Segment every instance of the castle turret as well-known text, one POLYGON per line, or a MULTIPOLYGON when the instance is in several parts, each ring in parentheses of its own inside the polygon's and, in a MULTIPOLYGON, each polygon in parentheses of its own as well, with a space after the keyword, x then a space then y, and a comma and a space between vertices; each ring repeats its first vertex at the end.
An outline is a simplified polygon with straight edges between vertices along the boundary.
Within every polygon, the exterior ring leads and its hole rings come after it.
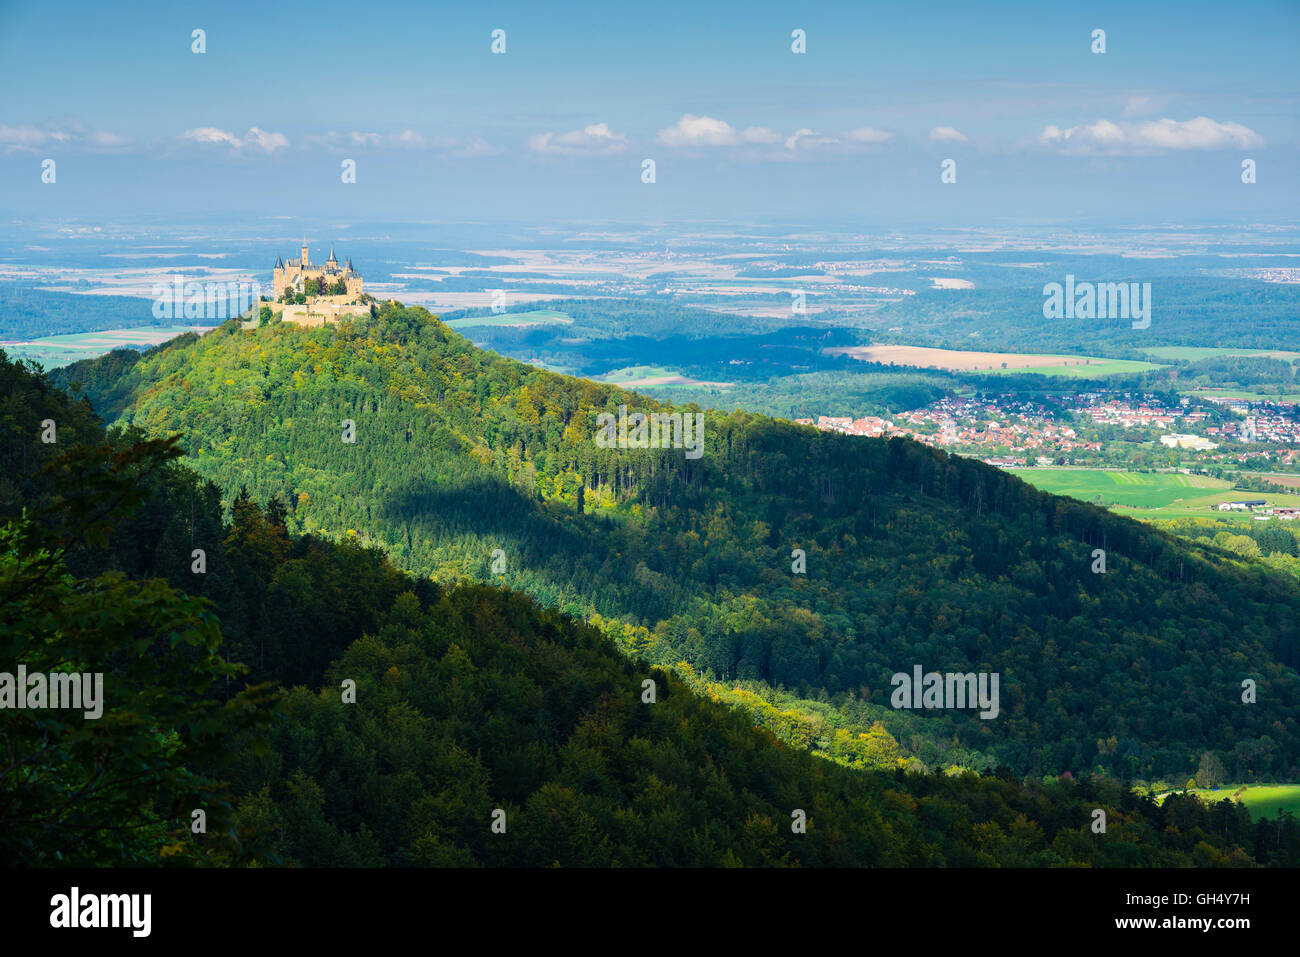
POLYGON ((301 267, 305 269, 309 266, 309 255, 308 246, 304 238, 301 248, 301 258, 300 263, 301 267))

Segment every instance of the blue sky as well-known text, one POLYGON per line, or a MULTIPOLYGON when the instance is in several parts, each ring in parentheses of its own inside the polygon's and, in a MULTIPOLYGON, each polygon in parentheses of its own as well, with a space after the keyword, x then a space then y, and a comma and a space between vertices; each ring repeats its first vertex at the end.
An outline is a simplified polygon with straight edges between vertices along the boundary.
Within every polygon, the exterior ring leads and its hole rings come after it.
POLYGON ((219 3, 54 4, 7 0, 0 2, 0 218, 84 218, 215 213, 368 218, 545 221, 692 219, 857 222, 872 226, 919 223, 1294 221, 1299 211, 1300 3, 979 3, 661 3, 647 4, 219 3), (944 159, 956 161, 957 183, 939 182, 944 159), (506 31, 506 53, 491 54, 491 32, 506 31), (1241 162, 1257 163, 1257 183, 1241 183, 1241 162), (193 29, 206 31, 206 54, 191 52, 193 29), (41 162, 56 161, 56 183, 41 183, 41 162), (642 160, 656 162, 656 183, 641 183, 642 160), (806 31, 806 54, 790 50, 795 28, 806 31), (345 159, 356 161, 356 183, 340 182, 345 159), (1090 51, 1097 27, 1106 31, 1106 53, 1090 51))

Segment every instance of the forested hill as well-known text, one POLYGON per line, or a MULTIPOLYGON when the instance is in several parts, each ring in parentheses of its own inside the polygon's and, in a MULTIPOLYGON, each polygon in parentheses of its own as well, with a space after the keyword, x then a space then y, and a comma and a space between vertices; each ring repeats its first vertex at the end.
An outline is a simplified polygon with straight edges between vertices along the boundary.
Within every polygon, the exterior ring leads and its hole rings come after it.
POLYGON ((0 725, 0 748, 12 766, 0 776, 0 861, 31 866, 558 866, 1290 866, 1300 860, 1300 830, 1292 817, 1253 823, 1242 805, 1173 795, 1160 806, 1104 774, 1022 784, 1005 775, 868 773, 846 769, 789 746, 659 670, 625 657, 596 629, 505 589, 472 584, 447 587, 399 574, 378 550, 288 533, 283 510, 238 496, 225 518, 216 488, 176 462, 167 442, 122 433, 108 438, 86 408, 0 354, 0 651, 36 671, 76 664, 105 671, 104 721, 39 708, 9 713, 0 725), (206 834, 190 832, 194 807, 208 810, 206 834), (202 543, 206 568, 192 564, 194 543, 202 543), (48 420, 57 426, 57 442, 41 442, 48 420), (1104 835, 1091 826, 1100 810, 1108 817, 1104 835), (354 701, 340 691, 355 681, 354 701))
POLYGON ((658 403, 609 386, 561 376, 480 351, 424 311, 390 304, 371 320, 315 329, 278 325, 243 331, 234 322, 202 337, 186 336, 138 358, 114 354, 59 371, 58 382, 81 383, 101 414, 154 435, 181 434, 189 467, 218 484, 229 502, 245 486, 254 500, 283 502, 287 529, 381 545, 398 566, 444 581, 467 577, 502 581, 562 610, 581 614, 651 663, 677 665, 778 733, 850 764, 914 761, 1047 775, 1098 769, 1127 778, 1188 777, 1208 751, 1238 780, 1300 778, 1300 589, 1256 563, 1186 544, 1095 507, 1037 492, 1010 474, 904 440, 872 440, 829 434, 741 412, 707 414, 702 458, 689 459, 682 450, 602 449, 593 441, 599 412, 657 410, 658 403), (997 672, 1001 681, 1000 713, 988 721, 967 710, 892 710, 890 676, 917 666, 940 672, 997 672), (879 719, 899 742, 899 753, 870 753, 868 728, 879 719), (1246 678, 1257 683, 1257 702, 1241 701, 1246 678), (791 571, 794 550, 806 554, 806 574, 791 571), (1095 549, 1105 550, 1106 571, 1096 574, 1095 549), (806 699, 794 704, 770 691, 778 688, 806 699))

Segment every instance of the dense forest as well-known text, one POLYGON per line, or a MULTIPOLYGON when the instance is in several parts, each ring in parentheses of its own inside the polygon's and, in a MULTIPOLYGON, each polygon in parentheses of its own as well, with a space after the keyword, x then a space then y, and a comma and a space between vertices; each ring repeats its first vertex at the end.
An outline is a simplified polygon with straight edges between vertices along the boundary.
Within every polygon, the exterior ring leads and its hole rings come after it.
MULTIPOLYGON (((1275 521, 1264 523, 1240 523, 1227 520, 1203 519, 1182 519, 1168 522, 1163 526, 1168 532, 1193 540, 1208 540, 1215 546, 1243 557, 1260 560, 1284 573, 1300 579, 1300 529, 1275 521)), ((1269 484, 1256 481, 1245 484, 1269 484)))
POLYGON ((104 669, 108 703, 102 722, 41 710, 8 715, 0 727, 0 859, 9 865, 621 866, 1198 866, 1293 865, 1300 861, 1300 830, 1291 814, 1253 823, 1242 806, 1173 794, 1159 806, 1108 774, 1019 782, 1008 768, 992 774, 854 771, 785 744, 641 658, 621 655, 601 631, 515 591, 470 583, 446 586, 398 572, 378 549, 289 532, 284 504, 236 494, 227 513, 217 487, 178 463, 175 441, 104 429, 86 406, 0 355, 0 643, 5 659, 44 669, 104 669), (195 809, 208 812, 205 833, 192 829, 195 809), (1092 830, 1097 809, 1106 814, 1106 832, 1092 830), (206 567, 196 570, 193 548, 203 548, 206 567), (57 440, 41 441, 51 420, 57 440))
MULTIPOLYGON (((1220 356, 1175 364, 1180 387, 1253 388, 1259 386, 1269 386, 1278 394, 1295 393, 1300 385, 1300 360, 1266 357, 1220 356)), ((1300 345, 1293 341, 1292 346, 1300 345)))
POLYGON ((137 297, 106 295, 89 295, 48 290, 14 283, 0 283, 0 340, 16 341, 55 335, 152 325, 160 323, 153 313, 153 300, 137 297))
POLYGON ((389 303, 372 319, 315 329, 275 324, 249 331, 232 322, 202 337, 186 336, 140 357, 113 355, 60 370, 56 380, 86 394, 103 415, 155 439, 179 433, 189 467, 216 484, 229 508, 244 487, 255 502, 280 501, 289 534, 378 547, 402 570, 443 583, 487 579, 529 593, 546 608, 585 618, 629 653, 679 673, 695 690, 740 704, 778 736, 856 766, 963 767, 1038 777, 1101 772, 1126 780, 1190 777, 1208 751, 1243 782, 1300 778, 1300 592, 1296 580, 1231 549, 1185 542, 1093 506, 1038 492, 1011 474, 917 444, 828 434, 744 412, 706 414, 703 457, 686 459, 682 449, 601 449, 592 441, 599 412, 661 410, 656 401, 598 383, 557 375, 478 350, 426 312, 389 303), (961 710, 903 711, 890 707, 891 675, 920 665, 931 671, 1000 673, 1002 705, 995 721, 961 710), (871 746, 877 723, 897 742, 897 751, 871 746), (1240 699, 1246 679, 1259 688, 1256 704, 1240 699), (1106 572, 1095 573, 1097 549, 1106 553, 1106 572))
MULTIPOLYGON (((858 417, 866 415, 886 416, 899 411, 921 408, 958 392, 966 382, 987 381, 988 377, 964 379, 955 374, 939 370, 896 369, 880 364, 858 362, 855 367, 870 371, 817 372, 777 377, 763 382, 736 384, 727 387, 675 386, 639 387, 639 391, 669 402, 695 402, 704 407, 723 411, 744 410, 786 419, 815 418, 821 415, 858 417)), ((1021 385, 1004 381, 989 384, 1001 391, 1021 385)))
MULTIPOLYGON (((870 313, 825 312, 814 316, 756 317, 683 305, 670 298, 563 300, 546 303, 572 317, 574 322, 517 327, 485 325, 461 328, 475 344, 511 357, 589 377, 644 363, 646 358, 702 381, 733 383, 729 388, 706 388, 697 394, 712 408, 748 410, 790 418, 819 414, 883 414, 923 404, 944 393, 1013 389, 1060 393, 1105 389, 1140 392, 1200 388, 1248 388, 1279 395, 1294 393, 1300 380, 1300 363, 1287 358, 1230 356, 1155 359, 1143 351, 1155 346, 1215 344, 1245 348, 1295 349, 1293 329, 1300 301, 1278 284, 1199 280, 1185 277, 1160 285, 1162 327, 1133 330, 1129 320, 1081 319, 1043 320, 1040 286, 963 290, 925 290, 870 313), (1013 377, 861 362, 844 355, 826 356, 822 350, 881 342, 1049 354, 1060 352, 1156 361, 1160 368, 1086 378, 1020 373, 1013 377), (1231 319, 1249 314, 1249 325, 1231 319)), ((654 388, 650 394, 688 402, 693 396, 682 388, 654 388)), ((494 315, 489 309, 449 313, 447 319, 494 315)))
MULTIPOLYGON (((646 357, 703 381, 767 382, 772 377, 817 370, 857 371, 858 361, 848 356, 824 354, 826 348, 859 345, 862 338, 850 330, 783 324, 779 329, 737 334, 733 322, 725 334, 701 335, 703 329, 727 326, 731 317, 723 313, 689 310, 708 317, 707 325, 691 322, 656 335, 638 330, 620 335, 562 324, 518 327, 498 326, 466 326, 464 332, 479 347, 590 377, 645 363, 646 357)), ((665 317, 681 320, 683 311, 675 305, 664 312, 665 317)))
MULTIPOLYGON (((1151 282, 1151 322, 1147 328, 1133 329, 1131 319, 1077 318, 1044 319, 1042 283, 1027 282, 1014 287, 965 290, 925 290, 884 307, 869 317, 868 323, 878 341, 966 349, 1040 353, 1064 352, 1141 359, 1143 349, 1155 346, 1216 346, 1282 350, 1295 349, 1296 319, 1300 312, 1300 291, 1293 284, 1187 276, 1144 279, 1151 282)), ((1108 272, 1102 277, 1080 274, 1078 280, 1124 282, 1136 278, 1108 272)), ((1052 276, 1050 281, 1064 282, 1064 273, 1052 276)))
MULTIPOLYGON (((627 299, 593 298, 558 299, 545 302, 545 309, 562 312, 573 320, 571 324, 565 324, 562 331, 566 337, 619 338, 633 335, 656 338, 679 336, 691 339, 733 336, 772 332, 793 324, 787 320, 758 316, 730 315, 681 304, 675 297, 641 296, 627 299)), ((490 318, 495 314, 491 308, 452 311, 440 317, 447 321, 476 317, 490 318)), ((481 276, 500 282, 500 274, 492 271, 481 276)), ((476 335, 490 331, 491 327, 472 327, 476 335)), ((520 306, 517 311, 524 311, 532 306, 520 306)))

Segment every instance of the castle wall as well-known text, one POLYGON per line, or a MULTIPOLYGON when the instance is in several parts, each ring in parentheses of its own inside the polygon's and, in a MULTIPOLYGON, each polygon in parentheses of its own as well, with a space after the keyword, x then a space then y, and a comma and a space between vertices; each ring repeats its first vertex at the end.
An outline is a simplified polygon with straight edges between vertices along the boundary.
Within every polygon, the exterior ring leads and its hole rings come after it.
POLYGON ((329 323, 336 323, 345 316, 369 316, 369 306, 349 303, 338 303, 314 301, 306 305, 285 305, 280 314, 281 320, 308 327, 316 327, 329 323))

